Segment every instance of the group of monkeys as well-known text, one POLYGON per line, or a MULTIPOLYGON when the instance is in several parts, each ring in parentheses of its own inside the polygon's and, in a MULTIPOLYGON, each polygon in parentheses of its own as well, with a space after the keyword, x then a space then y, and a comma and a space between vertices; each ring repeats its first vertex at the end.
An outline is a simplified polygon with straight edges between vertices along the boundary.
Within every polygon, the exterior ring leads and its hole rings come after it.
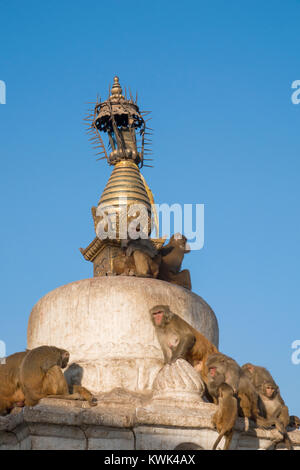
POLYGON ((279 432, 280 438, 272 443, 270 447, 275 448, 279 442, 283 442, 289 450, 293 449, 292 444, 286 430, 287 426, 300 427, 300 419, 295 416, 289 416, 289 411, 282 398, 278 387, 268 370, 262 367, 248 363, 240 367, 235 360, 219 352, 215 346, 204 336, 176 314, 170 311, 169 305, 158 305, 149 310, 164 357, 165 363, 172 363, 181 358, 187 360, 200 374, 206 388, 205 396, 208 400, 218 405, 217 410, 213 417, 213 422, 219 434, 212 449, 216 449, 223 436, 225 436, 224 451, 229 448, 233 434, 233 429, 238 416, 245 417, 249 427, 249 419, 253 419, 259 427, 266 428, 274 426, 279 432))
POLYGON ((140 238, 136 240, 129 239, 121 241, 122 253, 113 259, 113 270, 116 275, 133 275, 139 277, 150 277, 155 278, 176 284, 185 288, 191 291, 191 282, 190 273, 188 269, 181 270, 184 255, 190 252, 190 248, 187 242, 187 238, 179 232, 172 236, 167 244, 159 249, 157 249, 152 240, 140 238))
MULTIPOLYGON (((300 427, 300 419, 294 416, 290 417, 288 409, 281 396, 279 389, 268 370, 248 363, 240 367, 235 360, 219 352, 215 346, 203 335, 176 314, 166 305, 157 305, 149 311, 164 357, 164 362, 170 364, 181 358, 187 360, 201 376, 206 387, 206 399, 218 405, 213 421, 219 435, 213 447, 214 450, 225 435, 224 451, 229 448, 233 434, 233 429, 238 415, 243 417, 254 420, 258 426, 265 428, 275 426, 281 437, 271 444, 275 447, 280 442, 284 442, 288 449, 293 449, 292 444, 286 430, 287 426, 300 427)), ((0 416, 8 413, 17 407, 34 406, 45 397, 87 400, 91 407, 97 405, 97 398, 89 391, 81 386, 82 370, 77 364, 71 364, 63 375, 62 369, 67 367, 70 355, 68 351, 52 346, 42 346, 37 348, 13 354, 6 359, 5 364, 0 364, 0 416)))

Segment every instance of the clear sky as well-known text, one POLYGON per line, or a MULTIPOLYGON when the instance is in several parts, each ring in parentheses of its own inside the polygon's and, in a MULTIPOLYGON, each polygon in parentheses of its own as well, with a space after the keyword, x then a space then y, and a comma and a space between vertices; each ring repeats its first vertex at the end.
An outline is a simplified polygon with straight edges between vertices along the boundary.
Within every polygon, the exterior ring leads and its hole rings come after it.
POLYGON ((187 255, 183 265, 192 273, 193 291, 202 296, 216 312, 220 329, 220 350, 236 359, 241 364, 251 362, 268 367, 279 385, 292 414, 300 414, 300 366, 291 363, 291 343, 300 337, 299 304, 299 235, 300 105, 291 104, 292 82, 300 78, 300 4, 299 0, 205 1, 85 1, 0 1, 0 77, 7 85, 7 104, 0 105, 1 263, 1 311, 0 338, 6 342, 8 354, 25 348, 27 323, 31 309, 40 297, 56 287, 72 281, 92 276, 92 265, 82 258, 78 248, 87 246, 94 236, 90 207, 97 203, 111 171, 105 162, 97 162, 84 130, 83 119, 89 103, 99 94, 105 99, 114 75, 118 74, 122 85, 138 91, 141 108, 152 110, 155 168, 142 171, 154 194, 157 203, 205 203, 205 244, 203 249, 187 255))

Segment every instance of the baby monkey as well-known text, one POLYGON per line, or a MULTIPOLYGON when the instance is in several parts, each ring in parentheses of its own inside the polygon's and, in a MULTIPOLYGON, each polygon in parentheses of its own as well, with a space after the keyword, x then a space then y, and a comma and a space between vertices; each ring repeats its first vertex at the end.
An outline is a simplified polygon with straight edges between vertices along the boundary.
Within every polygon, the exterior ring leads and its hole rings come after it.
POLYGON ((219 435, 214 444, 213 450, 216 450, 217 446, 221 440, 224 435, 225 437, 225 445, 223 450, 228 450, 232 439, 233 433, 233 428, 235 424, 238 413, 238 405, 237 400, 234 395, 232 387, 226 383, 222 383, 219 387, 218 392, 218 408, 212 419, 215 426, 219 434, 219 435))

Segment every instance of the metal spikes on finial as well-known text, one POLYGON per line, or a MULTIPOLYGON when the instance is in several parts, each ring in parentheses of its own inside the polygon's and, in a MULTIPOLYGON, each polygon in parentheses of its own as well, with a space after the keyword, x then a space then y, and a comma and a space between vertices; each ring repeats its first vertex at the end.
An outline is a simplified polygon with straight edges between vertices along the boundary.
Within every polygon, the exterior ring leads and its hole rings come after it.
POLYGON ((115 75, 113 85, 109 93, 109 98, 105 101, 99 102, 98 99, 86 120, 88 126, 88 130, 91 134, 91 140, 96 144, 96 148, 101 151, 97 154, 104 155, 98 159, 106 159, 110 165, 115 165, 121 161, 130 161, 134 163, 139 167, 152 165, 144 165, 144 160, 153 160, 145 157, 151 155, 151 129, 146 127, 146 123, 149 119, 145 120, 144 116, 150 113, 147 111, 141 112, 137 104, 137 96, 135 101, 130 91, 130 99, 124 98, 121 86, 119 82, 119 77, 115 75), (106 149, 100 133, 105 133, 108 138, 108 152, 106 149))

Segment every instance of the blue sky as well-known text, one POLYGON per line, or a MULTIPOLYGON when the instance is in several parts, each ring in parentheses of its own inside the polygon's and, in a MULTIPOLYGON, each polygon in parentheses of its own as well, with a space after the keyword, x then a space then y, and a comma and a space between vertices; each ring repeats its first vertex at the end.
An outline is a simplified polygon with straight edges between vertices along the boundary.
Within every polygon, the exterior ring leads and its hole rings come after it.
POLYGON ((221 351, 233 357, 240 363, 251 362, 268 367, 277 381, 291 412, 300 415, 300 367, 291 363, 291 343, 300 337, 299 306, 299 234, 300 106, 291 103, 292 82, 300 78, 300 54, 299 37, 300 1, 176 1, 82 2, 65 0, 44 3, 36 1, 16 2, 0 1, 0 77, 7 85, 7 105, 0 105, 0 169, 1 213, 0 238, 2 250, 0 339, 6 341, 9 354, 26 347, 26 326, 31 309, 39 298, 59 285, 92 276, 92 265, 83 260, 78 248, 87 246, 94 236, 90 207, 96 204, 112 170, 103 162, 97 162, 84 130, 83 119, 89 103, 99 94, 105 99, 114 75, 118 74, 122 85, 138 91, 141 108, 152 110, 155 168, 142 171, 158 203, 205 203, 205 244, 202 250, 187 255, 183 266, 191 270, 194 292, 202 296, 215 310, 219 322, 221 351))

